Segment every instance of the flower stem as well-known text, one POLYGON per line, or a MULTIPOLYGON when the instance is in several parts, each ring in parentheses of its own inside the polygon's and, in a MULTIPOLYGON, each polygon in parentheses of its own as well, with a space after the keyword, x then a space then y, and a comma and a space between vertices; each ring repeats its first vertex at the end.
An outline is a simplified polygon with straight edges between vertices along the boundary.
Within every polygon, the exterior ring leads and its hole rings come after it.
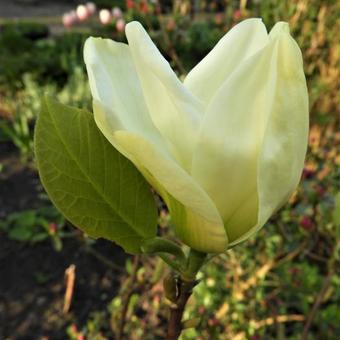
POLYGON ((182 328, 182 318, 185 307, 188 300, 192 293, 192 288, 196 285, 196 281, 183 281, 180 276, 177 283, 178 291, 178 295, 175 303, 172 304, 170 308, 170 314, 168 323, 167 336, 166 340, 177 340, 181 334, 182 328))
POLYGON ((186 270, 180 274, 181 275, 173 279, 177 282, 172 286, 175 287, 177 291, 172 294, 176 298, 172 301, 172 305, 170 307, 170 312, 168 324, 167 335, 167 340, 177 340, 181 334, 182 328, 182 319, 186 304, 192 293, 193 289, 198 283, 196 279, 197 274, 204 262, 206 257, 206 254, 198 252, 192 249, 191 249, 188 257, 187 262, 186 270))

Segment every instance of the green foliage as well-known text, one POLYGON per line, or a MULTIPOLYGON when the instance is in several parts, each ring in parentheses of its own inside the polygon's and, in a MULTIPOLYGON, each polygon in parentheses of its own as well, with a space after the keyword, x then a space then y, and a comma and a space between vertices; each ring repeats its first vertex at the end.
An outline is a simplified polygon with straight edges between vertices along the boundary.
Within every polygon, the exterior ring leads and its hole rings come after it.
POLYGON ((0 119, 0 134, 3 140, 9 140, 20 150, 21 159, 23 163, 29 163, 33 158, 33 128, 37 115, 40 110, 41 99, 46 93, 57 98, 66 105, 73 105, 85 109, 89 109, 91 105, 91 96, 86 75, 80 67, 75 67, 72 72, 66 85, 60 91, 54 83, 45 86, 41 86, 33 78, 33 74, 24 74, 22 79, 23 83, 23 89, 15 94, 8 94, 3 104, 11 114, 10 119, 0 119))
MULTIPOLYGON (((17 34, 22 37, 27 39, 34 40, 45 38, 49 35, 49 29, 47 25, 35 22, 29 22, 19 23, 21 22, 15 23, 13 22, 2 25, 1 29, 0 29, 5 39, 12 35, 17 34)), ((19 46, 14 46, 15 41, 7 41, 7 43, 13 43, 12 48, 19 48, 19 46)))
POLYGON ((197 64, 197 62, 204 58, 208 54, 218 41, 223 35, 223 31, 212 22, 207 21, 201 22, 193 23, 188 27, 187 33, 184 40, 181 45, 179 45, 181 55, 181 59, 185 60, 187 64, 187 69, 189 70, 197 64))
POLYGON ((94 238, 103 237, 118 243, 127 251, 133 253, 140 253, 140 246, 144 240, 156 236, 157 210, 150 189, 141 175, 129 161, 113 148, 97 128, 91 113, 63 105, 51 99, 45 99, 36 127, 35 136, 35 151, 41 180, 49 196, 56 206, 72 223, 94 238))
POLYGON ((82 64, 82 47, 87 35, 76 33, 71 33, 56 37, 47 37, 47 32, 41 33, 42 29, 40 25, 35 26, 31 24, 12 24, 3 30, 0 36, 0 48, 1 52, 0 59, 0 88, 15 90, 23 88, 22 75, 26 73, 33 73, 34 79, 40 84, 56 83, 61 87, 68 81, 68 76, 73 74, 74 67, 82 64))
POLYGON ((64 230, 65 222, 63 217, 52 207, 44 207, 34 210, 27 210, 20 212, 10 214, 6 219, 0 222, 0 230, 6 232, 9 238, 16 241, 27 242, 32 244, 50 239, 54 248, 59 252, 62 248, 62 238, 69 234, 64 230))

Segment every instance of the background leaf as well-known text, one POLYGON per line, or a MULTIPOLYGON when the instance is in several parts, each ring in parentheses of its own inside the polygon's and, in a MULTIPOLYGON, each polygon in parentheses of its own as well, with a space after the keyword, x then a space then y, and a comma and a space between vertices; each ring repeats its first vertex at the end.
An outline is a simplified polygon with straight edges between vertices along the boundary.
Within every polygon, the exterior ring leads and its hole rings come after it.
POLYGON ((43 100, 42 111, 38 119, 35 132, 35 150, 40 177, 43 184, 49 196, 57 208, 75 225, 94 238, 102 237, 114 241, 124 248, 127 252, 136 253, 140 252, 140 245, 143 240, 155 236, 157 224, 157 211, 149 186, 131 162, 114 149, 97 128, 91 113, 61 104, 51 99, 47 98, 43 100))

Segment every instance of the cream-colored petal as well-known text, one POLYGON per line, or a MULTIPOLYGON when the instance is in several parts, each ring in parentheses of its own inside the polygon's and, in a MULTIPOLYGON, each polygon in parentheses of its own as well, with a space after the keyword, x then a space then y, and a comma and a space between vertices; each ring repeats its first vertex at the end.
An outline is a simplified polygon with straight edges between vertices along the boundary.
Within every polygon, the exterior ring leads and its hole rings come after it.
POLYGON ((215 203, 223 219, 230 242, 240 237, 256 224, 258 216, 257 173, 257 163, 266 121, 272 106, 274 95, 276 79, 277 44, 272 42, 259 52, 242 63, 223 84, 211 102, 203 121, 198 144, 194 153, 192 173, 193 177, 206 191, 215 203))
POLYGON ((222 252, 227 248, 228 241, 221 218, 214 204, 208 196, 178 164, 172 159, 170 154, 165 154, 158 144, 153 144, 144 137, 138 134, 122 130, 116 130, 110 127, 107 121, 107 110, 102 108, 100 104, 95 102, 94 105, 94 114, 97 125, 108 140, 123 154, 134 163, 144 176, 155 188, 161 195, 168 205, 173 219, 176 232, 183 242, 197 250, 205 252, 222 252))
POLYGON ((296 188, 300 179, 302 171, 307 148, 309 117, 307 88, 303 68, 302 56, 299 47, 289 34, 289 29, 287 23, 277 23, 270 34, 273 41, 277 40, 278 47, 277 70, 277 79, 275 87, 275 94, 270 115, 267 121, 258 164, 258 180, 259 206, 258 220, 256 226, 231 244, 240 243, 263 226, 271 215, 285 203, 296 188))
POLYGON ((265 46, 268 42, 268 35, 265 27, 261 19, 254 18, 245 20, 235 26, 225 35, 221 39, 209 54, 195 67, 188 74, 184 81, 185 86, 195 95, 203 101, 206 107, 220 87, 241 62, 253 55, 265 46))
POLYGON ((183 85, 172 70, 169 64, 160 53, 140 23, 136 22, 131 22, 126 27, 126 34, 131 52, 143 90, 145 100, 152 119, 155 125, 159 130, 163 137, 166 138, 171 146, 171 151, 181 166, 187 170, 191 165, 192 150, 197 138, 197 131, 199 127, 202 114, 202 105, 183 85))
POLYGON ((147 136, 149 140, 160 145, 165 150, 167 149, 166 142, 164 141, 155 127, 150 117, 143 97, 143 93, 132 58, 129 48, 126 44, 116 42, 109 39, 94 38, 90 37, 86 42, 84 48, 84 56, 92 95, 95 102, 100 103, 103 108, 106 108, 106 119, 109 125, 114 129, 124 129, 147 136))

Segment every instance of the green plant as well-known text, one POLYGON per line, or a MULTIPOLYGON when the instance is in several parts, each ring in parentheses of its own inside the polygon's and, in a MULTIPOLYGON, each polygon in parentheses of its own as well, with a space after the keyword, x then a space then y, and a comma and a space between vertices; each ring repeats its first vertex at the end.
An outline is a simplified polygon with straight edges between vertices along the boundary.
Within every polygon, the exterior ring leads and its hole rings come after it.
POLYGON ((10 214, 5 220, 0 222, 0 230, 6 232, 9 238, 17 241, 26 242, 32 244, 50 239, 55 250, 60 251, 62 250, 62 238, 71 234, 65 230, 65 220, 55 208, 50 206, 36 209, 37 210, 27 210, 10 214))
POLYGON ((40 85, 49 85, 49 83, 57 84, 58 87, 62 87, 68 82, 68 77, 72 75, 74 68, 81 64, 82 58, 82 46, 88 34, 78 33, 68 33, 60 36, 52 37, 42 34, 38 34, 38 29, 40 26, 33 31, 31 26, 20 24, 11 24, 8 28, 4 30, 0 36, 0 49, 2 52, 0 56, 0 89, 15 91, 22 89, 25 85, 23 81, 22 75, 26 73, 30 73, 33 80, 40 85))
POLYGON ((3 139, 7 139, 13 142, 20 152, 21 158, 23 163, 30 163, 33 158, 33 129, 37 114, 40 110, 40 106, 41 98, 47 93, 56 96, 61 102, 72 105, 89 109, 91 101, 90 93, 86 76, 81 67, 75 67, 70 75, 67 83, 60 91, 54 83, 44 86, 40 86, 31 73, 23 75, 23 89, 14 95, 8 95, 5 100, 5 104, 7 108, 12 114, 11 119, 0 119, 0 130, 3 135, 3 139))

